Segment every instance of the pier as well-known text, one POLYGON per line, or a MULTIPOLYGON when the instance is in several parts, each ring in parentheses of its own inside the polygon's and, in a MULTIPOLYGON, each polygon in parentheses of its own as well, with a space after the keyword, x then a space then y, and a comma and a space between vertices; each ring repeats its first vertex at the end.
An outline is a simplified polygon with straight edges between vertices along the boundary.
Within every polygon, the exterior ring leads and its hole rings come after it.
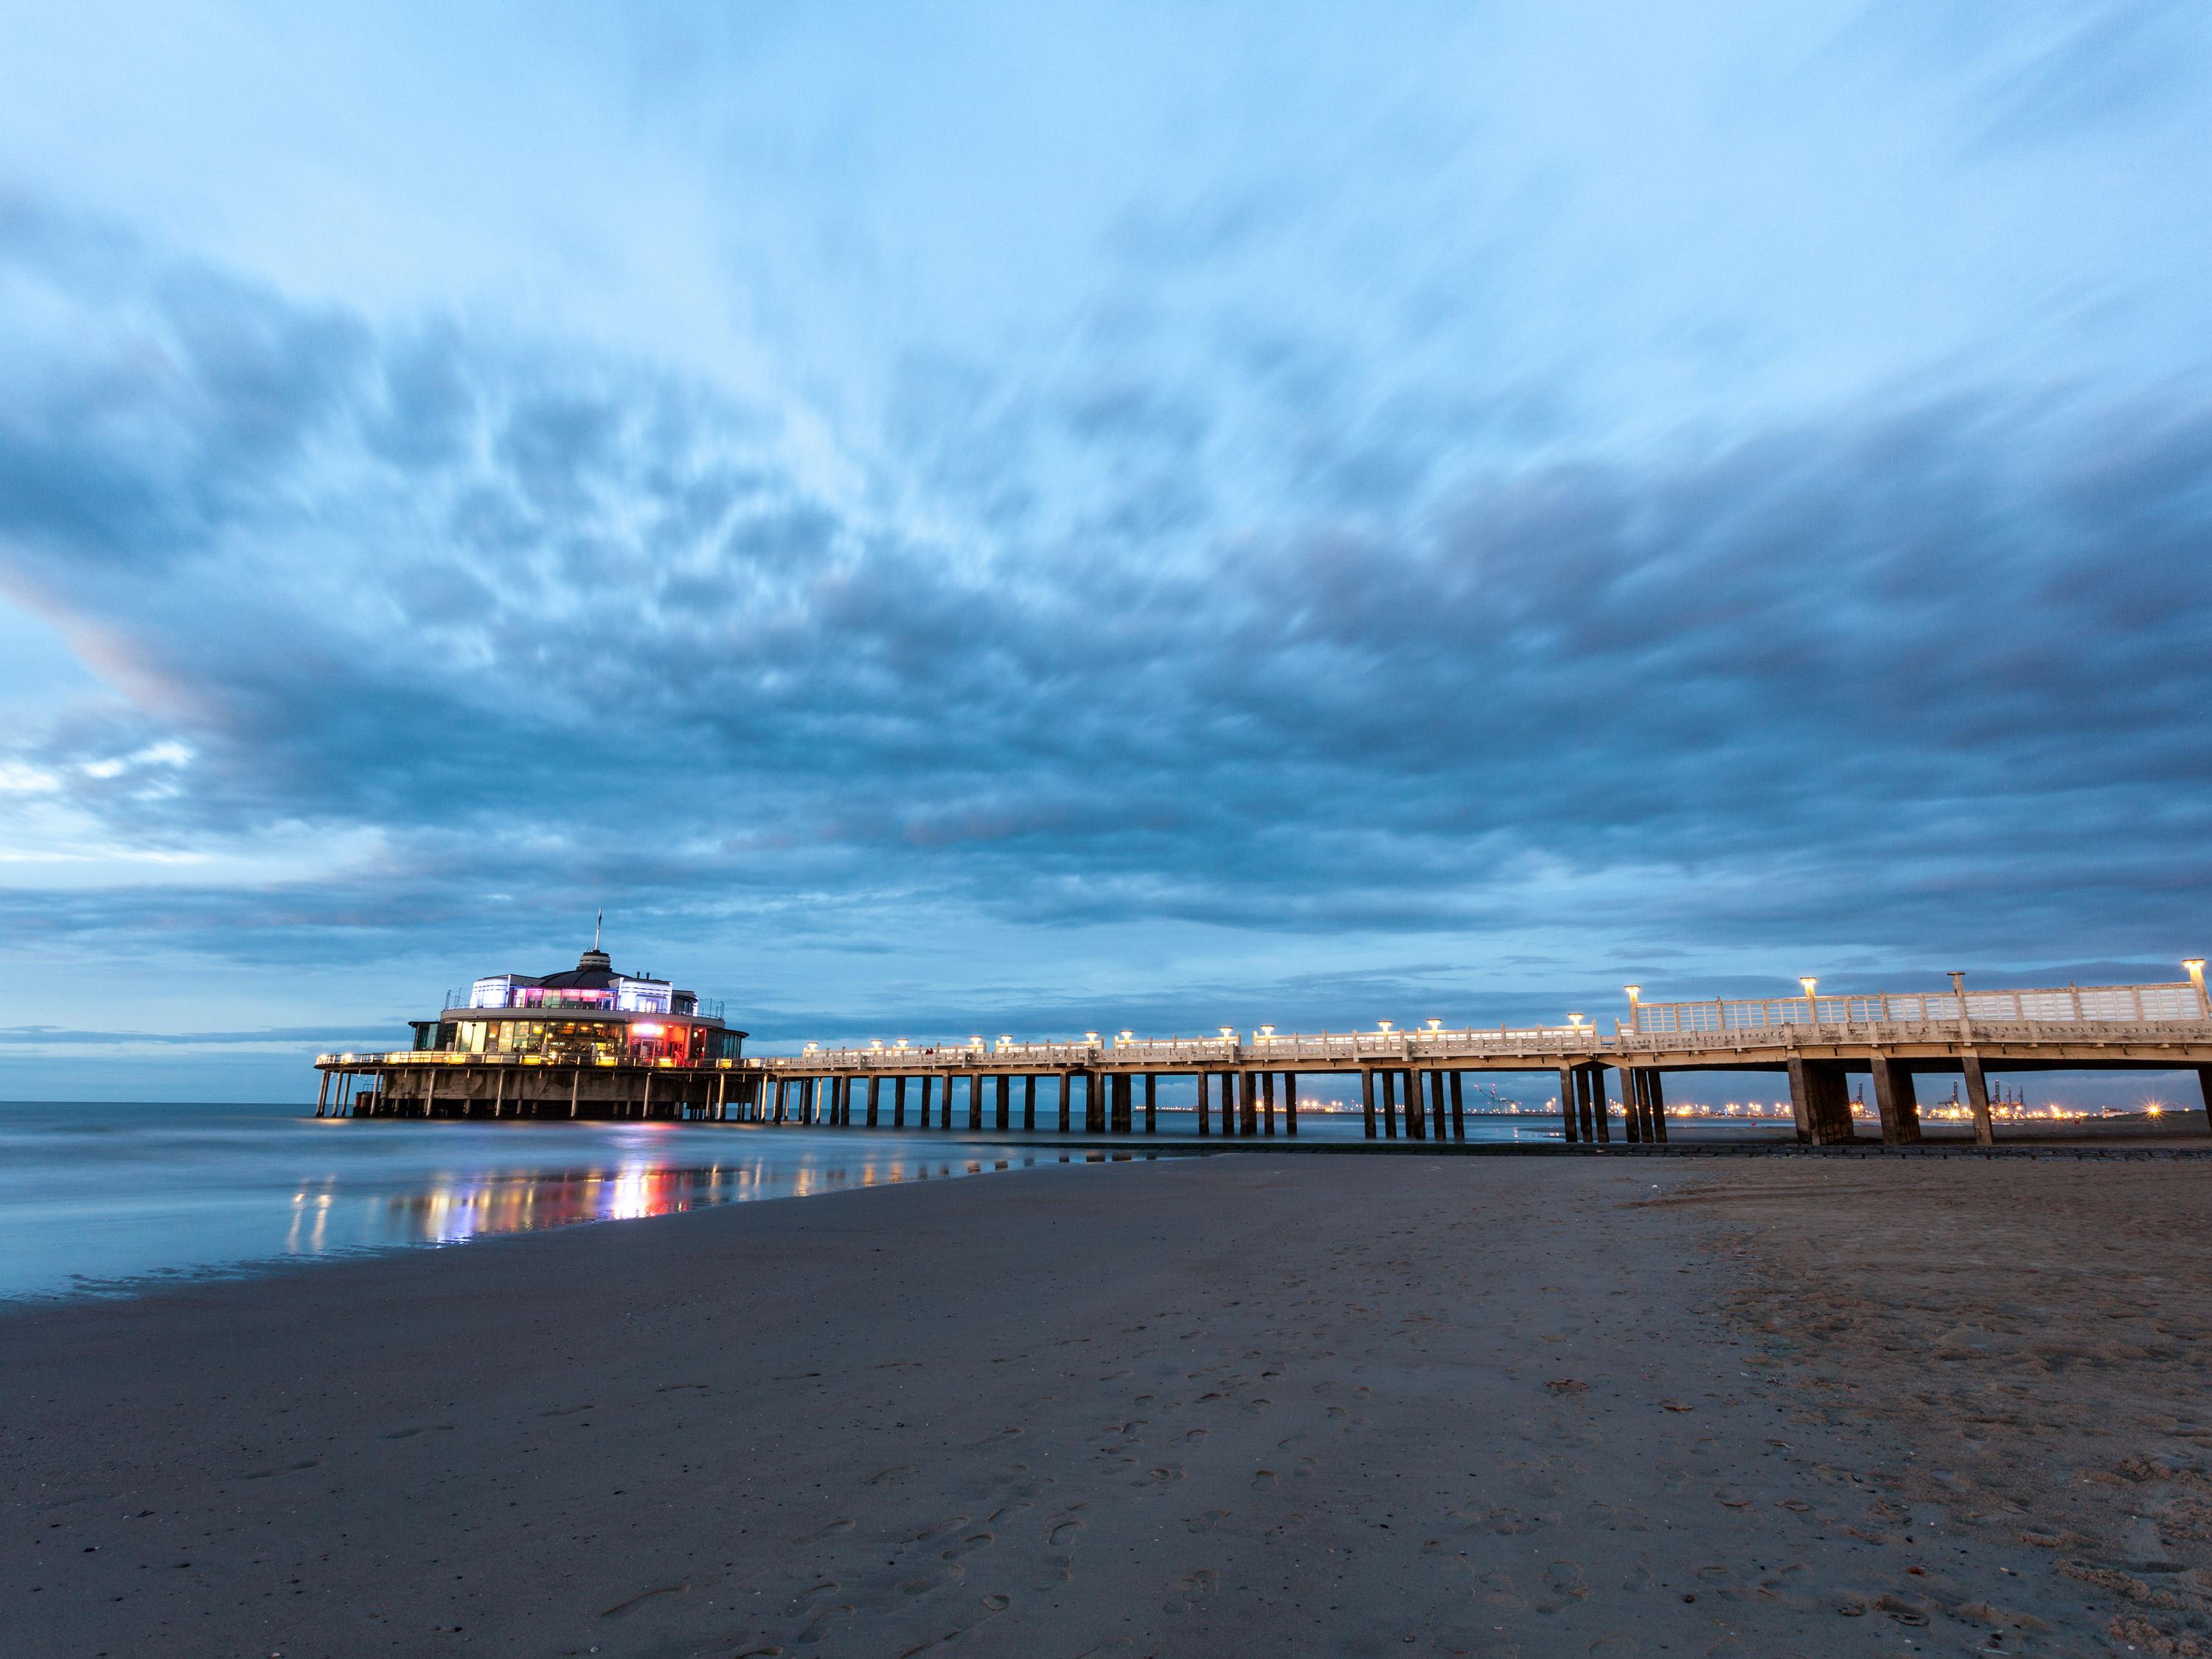
POLYGON ((1447 1029, 1436 1020, 1414 1029, 1312 1034, 1224 1029, 1214 1037, 1146 1038, 1129 1031, 1069 1042, 996 1042, 914 1048, 899 1040, 766 1056, 707 1054, 402 1052, 321 1054, 319 1115, 626 1119, 1121 1137, 1158 1134, 1160 1079, 1189 1079, 1194 1089, 1197 1138, 1297 1136, 1300 1078, 1358 1076, 1367 1138, 1464 1140, 1468 1073, 1540 1073, 1556 1083, 1556 1123, 1565 1142, 1592 1146, 1666 1143, 1668 1073, 1764 1072, 1786 1075, 1798 1142, 1825 1146, 1856 1140, 1849 1079, 1870 1079, 1883 1146, 1911 1146, 1923 1138, 1915 1079, 1930 1074, 1961 1077, 1978 1144, 1994 1143, 1988 1080, 1993 1074, 2045 1071, 2193 1071, 2212 1113, 2212 1014, 2201 960, 2191 960, 2186 980, 2160 984, 1970 990, 1955 974, 1948 990, 1822 995, 1808 978, 1801 997, 1645 1002, 1629 987, 1627 1012, 1607 1032, 1577 1014, 1563 1024, 1447 1029))

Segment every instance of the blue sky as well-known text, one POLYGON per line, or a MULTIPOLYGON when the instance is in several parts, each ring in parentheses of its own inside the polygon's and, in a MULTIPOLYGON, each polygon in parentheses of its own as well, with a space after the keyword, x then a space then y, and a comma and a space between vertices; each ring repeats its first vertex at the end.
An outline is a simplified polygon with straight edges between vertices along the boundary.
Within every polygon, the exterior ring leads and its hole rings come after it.
POLYGON ((374 1039, 474 972, 562 965, 605 905, 617 961, 696 985, 770 1044, 816 1036, 1499 1018, 1768 986, 2168 976, 2207 937, 2212 519, 2212 22, 2200 6, 1990 4, 1401 7, 0 7, 0 923, 12 962, 0 1094, 285 1092, 313 1047, 374 1039))

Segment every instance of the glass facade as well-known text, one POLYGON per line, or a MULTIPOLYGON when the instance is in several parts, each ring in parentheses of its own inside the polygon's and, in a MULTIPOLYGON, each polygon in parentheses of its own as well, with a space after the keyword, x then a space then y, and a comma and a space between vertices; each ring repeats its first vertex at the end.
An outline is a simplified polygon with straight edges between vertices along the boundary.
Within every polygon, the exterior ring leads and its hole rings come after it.
POLYGON ((680 1020, 504 1018, 414 1022, 415 1050, 492 1055, 535 1056, 551 1063, 577 1064, 669 1060, 679 1064, 696 1065, 739 1055, 743 1035, 723 1027, 680 1020))

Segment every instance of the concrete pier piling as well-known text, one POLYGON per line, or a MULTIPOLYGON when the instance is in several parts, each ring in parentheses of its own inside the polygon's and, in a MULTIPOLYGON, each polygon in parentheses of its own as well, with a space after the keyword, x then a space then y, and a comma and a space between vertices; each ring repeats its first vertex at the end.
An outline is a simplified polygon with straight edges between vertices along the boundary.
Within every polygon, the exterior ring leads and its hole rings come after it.
POLYGON ((1890 1054, 1878 1052, 1872 1057, 1870 1064, 1883 1145, 1887 1146, 1917 1145, 1922 1138, 1914 1080, 1910 1070, 1890 1054))

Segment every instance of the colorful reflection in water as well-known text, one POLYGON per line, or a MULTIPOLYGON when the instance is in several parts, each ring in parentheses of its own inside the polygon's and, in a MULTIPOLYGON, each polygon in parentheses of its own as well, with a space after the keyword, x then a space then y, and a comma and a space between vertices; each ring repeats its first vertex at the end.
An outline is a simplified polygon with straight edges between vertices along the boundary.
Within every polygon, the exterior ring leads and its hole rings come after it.
POLYGON ((394 1123, 301 1118, 293 1108, 0 1103, 0 1298, 131 1293, 165 1281, 246 1271, 271 1262, 400 1248, 451 1245, 486 1235, 662 1215, 685 1209, 1106 1158, 1104 1153, 1008 1148, 933 1135, 635 1124, 394 1123))

